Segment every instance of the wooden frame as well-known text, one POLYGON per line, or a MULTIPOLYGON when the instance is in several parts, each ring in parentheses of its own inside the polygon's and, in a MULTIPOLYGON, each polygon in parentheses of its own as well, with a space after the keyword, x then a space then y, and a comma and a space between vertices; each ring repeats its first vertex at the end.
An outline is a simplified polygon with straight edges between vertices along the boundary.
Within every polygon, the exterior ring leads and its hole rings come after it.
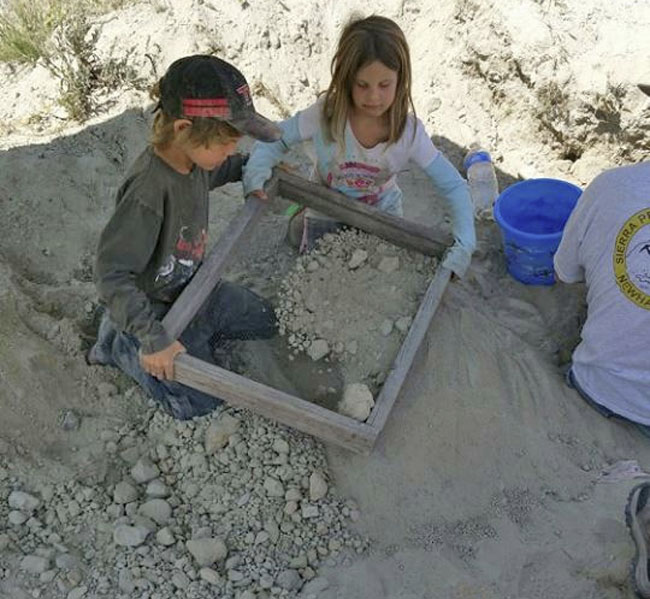
MULTIPOLYGON (((310 402, 249 379, 186 354, 180 354, 175 361, 175 380, 216 396, 234 405, 242 406, 284 424, 356 452, 369 455, 386 422, 451 276, 449 269, 439 266, 425 294, 407 335, 377 398, 369 418, 363 423, 310 402)), ((265 188, 271 201, 276 195, 291 199, 398 245, 430 255, 439 255, 450 243, 450 238, 439 231, 383 212, 359 202, 352 202, 343 195, 276 168, 273 177, 265 188)), ((198 271, 164 318, 163 323, 170 336, 177 338, 189 323, 221 277, 231 254, 248 236, 264 211, 266 202, 250 196, 241 211, 235 216, 198 271)))

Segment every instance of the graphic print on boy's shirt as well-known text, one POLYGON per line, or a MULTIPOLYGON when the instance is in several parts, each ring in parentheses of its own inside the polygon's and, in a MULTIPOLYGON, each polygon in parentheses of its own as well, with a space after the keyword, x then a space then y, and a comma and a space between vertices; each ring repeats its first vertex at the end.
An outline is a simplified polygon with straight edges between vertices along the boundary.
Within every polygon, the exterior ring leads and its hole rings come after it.
POLYGON ((204 227, 197 231, 193 226, 184 226, 180 229, 178 237, 175 243, 173 253, 168 256, 156 274, 155 281, 156 291, 159 293, 167 290, 171 292, 182 286, 192 277, 202 260, 205 253, 207 238, 207 232, 204 227))

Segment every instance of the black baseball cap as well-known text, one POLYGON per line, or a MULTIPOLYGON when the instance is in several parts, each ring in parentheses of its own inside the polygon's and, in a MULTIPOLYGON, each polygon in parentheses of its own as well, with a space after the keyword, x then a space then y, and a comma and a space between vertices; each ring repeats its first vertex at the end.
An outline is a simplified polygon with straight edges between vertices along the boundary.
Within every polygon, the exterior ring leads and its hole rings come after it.
POLYGON ((649 96, 650 96, 650 84, 638 84, 638 88, 644 93, 649 96))
POLYGON ((194 55, 179 59, 172 63, 161 80, 160 89, 161 96, 159 106, 171 117, 191 119, 195 117, 215 118, 227 122, 242 133, 263 141, 269 142, 279 140, 283 132, 273 122, 256 112, 247 81, 239 70, 227 62, 211 55, 194 55))

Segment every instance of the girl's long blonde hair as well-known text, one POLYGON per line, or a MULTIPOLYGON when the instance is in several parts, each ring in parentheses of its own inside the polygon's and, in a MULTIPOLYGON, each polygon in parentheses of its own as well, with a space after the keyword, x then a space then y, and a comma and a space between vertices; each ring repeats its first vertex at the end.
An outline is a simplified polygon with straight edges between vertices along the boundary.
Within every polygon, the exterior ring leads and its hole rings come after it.
POLYGON ((409 108, 415 114, 411 93, 412 76, 409 47, 403 32, 395 22, 385 17, 373 15, 363 19, 353 19, 346 25, 340 37, 337 49, 331 63, 332 80, 325 94, 323 116, 325 127, 332 140, 343 143, 345 127, 352 101, 352 88, 359 70, 377 60, 390 69, 396 71, 398 76, 395 99, 388 111, 389 134, 388 143, 394 143, 404 134, 409 108))

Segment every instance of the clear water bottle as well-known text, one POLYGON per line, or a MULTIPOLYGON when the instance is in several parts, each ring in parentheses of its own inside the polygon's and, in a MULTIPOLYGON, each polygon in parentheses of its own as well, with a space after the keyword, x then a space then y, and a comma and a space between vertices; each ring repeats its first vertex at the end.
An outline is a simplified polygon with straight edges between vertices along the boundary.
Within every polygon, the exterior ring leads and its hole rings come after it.
POLYGON ((492 213, 493 205, 499 193, 497 180, 494 168, 490 154, 478 144, 472 144, 464 160, 463 164, 466 170, 467 178, 474 209, 474 214, 477 219, 487 219, 492 218, 492 213))

